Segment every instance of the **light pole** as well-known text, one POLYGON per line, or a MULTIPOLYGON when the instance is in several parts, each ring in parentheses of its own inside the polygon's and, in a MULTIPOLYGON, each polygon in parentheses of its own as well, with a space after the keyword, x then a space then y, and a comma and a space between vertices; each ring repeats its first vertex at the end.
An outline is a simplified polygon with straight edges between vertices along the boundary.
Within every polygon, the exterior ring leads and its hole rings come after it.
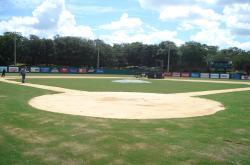
POLYGON ((99 60, 99 45, 97 48, 98 53, 97 51, 97 69, 98 69, 100 65, 99 60))
POLYGON ((94 40, 95 49, 96 47, 97 49, 97 61, 96 68, 98 69, 100 66, 100 58, 99 60, 100 56, 100 50, 98 44, 98 40, 94 40))
POLYGON ((14 66, 16 66, 16 36, 14 36, 14 66))
POLYGON ((170 44, 168 44, 168 54, 167 67, 167 72, 169 72, 170 60, 170 44))

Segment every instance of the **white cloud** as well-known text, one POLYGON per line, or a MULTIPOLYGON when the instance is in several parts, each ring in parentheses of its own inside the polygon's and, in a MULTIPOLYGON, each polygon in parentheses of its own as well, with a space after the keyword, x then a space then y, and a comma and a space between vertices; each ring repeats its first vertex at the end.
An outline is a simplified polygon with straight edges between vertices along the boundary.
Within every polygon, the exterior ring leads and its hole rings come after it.
POLYGON ((244 43, 237 42, 236 47, 246 50, 250 51, 250 41, 246 42, 242 42, 244 43))
POLYGON ((250 42, 239 41, 236 35, 241 35, 242 37, 249 38, 250 34, 250 0, 181 0, 177 1, 167 0, 138 0, 142 8, 153 10, 159 12, 159 16, 162 21, 168 21, 169 24, 172 21, 178 22, 177 29, 179 31, 189 33, 190 37, 190 40, 194 40, 206 44, 217 45, 224 48, 234 46, 244 49, 249 50, 250 42))
POLYGON ((250 5, 248 4, 233 4, 235 5, 227 6, 225 7, 223 11, 227 27, 230 28, 233 33, 240 35, 250 36, 250 5))
POLYGON ((170 19, 185 18, 193 19, 202 18, 206 18, 212 20, 217 20, 221 19, 221 15, 220 15, 216 13, 211 9, 205 9, 198 6, 193 6, 189 5, 191 6, 170 6, 163 8, 160 12, 160 19, 165 21, 170 19))
POLYGON ((65 10, 61 13, 60 18, 58 23, 58 27, 57 31, 60 35, 65 36, 82 36, 88 38, 94 38, 94 34, 89 26, 76 25, 76 21, 75 20, 74 15, 72 15, 69 11, 65 10))
POLYGON ((64 9, 64 2, 60 1, 50 0, 46 0, 40 5, 31 13, 33 13, 33 17, 38 19, 39 21, 36 25, 35 23, 35 27, 39 29, 48 29, 53 28, 57 26, 57 23, 61 14, 61 13, 64 9))
POLYGON ((191 36, 190 38, 191 40, 199 42, 208 44, 209 45, 221 45, 219 46, 223 48, 228 47, 235 46, 236 44, 236 43, 233 36, 231 35, 229 30, 222 29, 218 28, 211 29, 207 28, 208 29, 203 29, 199 32, 196 34, 191 36))
POLYGON ((124 30, 133 29, 137 29, 141 27, 142 26, 142 22, 140 18, 129 18, 128 14, 126 13, 124 13, 120 18, 120 20, 111 22, 111 23, 103 25, 100 26, 101 29, 113 30, 117 30, 126 29, 124 30))
POLYGON ((177 32, 167 31, 169 30, 165 30, 163 31, 153 31, 145 33, 136 33, 132 35, 128 34, 126 31, 116 31, 111 34, 107 35, 101 35, 100 38, 104 40, 108 43, 112 44, 117 43, 124 43, 141 42, 147 44, 153 44, 158 43, 162 41, 170 40, 174 42, 178 45, 185 43, 182 40, 178 39, 177 38, 177 32))
POLYGON ((201 29, 202 30, 198 32, 190 37, 191 40, 210 45, 219 45, 221 48, 236 47, 246 50, 250 50, 250 42, 241 42, 237 41, 234 35, 232 35, 230 29, 224 29, 220 28, 216 22, 203 22, 202 20, 194 23, 200 24, 200 23, 204 25, 201 29))
POLYGON ((105 29, 112 30, 112 34, 101 35, 100 38, 104 40, 106 42, 111 44, 116 43, 125 43, 138 42, 142 42, 147 44, 151 44, 158 43, 165 40, 170 40, 175 42, 178 44, 180 44, 184 42, 176 38, 178 32, 174 31, 170 31, 166 30, 161 31, 157 29, 154 27, 144 24, 140 18, 130 18, 127 13, 123 13, 118 21, 114 21, 108 24, 102 25, 100 27, 101 29, 105 29))
POLYGON ((89 26, 77 25, 74 17, 65 7, 65 0, 46 0, 41 4, 32 12, 32 16, 28 17, 13 17, 7 21, 0 21, 0 32, 11 31, 21 32, 23 35, 27 36, 30 34, 34 34, 43 37, 52 37, 57 34, 64 36, 77 36, 89 38, 94 38, 94 34, 89 26))

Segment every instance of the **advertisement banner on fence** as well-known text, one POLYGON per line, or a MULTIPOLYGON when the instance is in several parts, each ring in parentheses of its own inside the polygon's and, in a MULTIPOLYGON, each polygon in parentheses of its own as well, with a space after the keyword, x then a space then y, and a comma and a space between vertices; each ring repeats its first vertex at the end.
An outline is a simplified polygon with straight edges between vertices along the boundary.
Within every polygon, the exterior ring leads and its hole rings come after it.
POLYGON ((49 73, 50 71, 50 67, 41 67, 40 70, 41 73, 49 73))
POLYGON ((53 67, 52 69, 51 67, 51 73, 59 73, 59 69, 57 67, 53 67))
POLYGON ((85 68, 79 68, 78 72, 81 73, 87 73, 87 69, 85 68))
POLYGON ((241 79, 241 74, 239 73, 232 73, 234 74, 230 74, 230 78, 233 79, 241 79))
POLYGON ((191 73, 191 77, 194 78, 200 78, 200 73, 191 73))
POLYGON ((104 73, 104 69, 96 69, 96 73, 104 73))
POLYGON ((36 73, 40 72, 40 67, 30 67, 30 72, 36 73))
POLYGON ((1 73, 4 69, 7 73, 7 66, 0 66, 0 71, 1 73))
POLYGON ((220 78, 223 79, 229 79, 230 78, 230 74, 220 74, 220 78))
POLYGON ((210 76, 210 78, 215 79, 221 78, 220 77, 218 73, 211 73, 210 76))
POLYGON ((172 77, 180 77, 181 73, 179 72, 173 72, 172 75, 172 77))
POLYGON ((62 67, 62 69, 61 67, 59 71, 62 73, 68 73, 69 72, 68 68, 64 67, 62 67))
POLYGON ((19 67, 10 67, 9 66, 8 71, 12 73, 16 73, 19 72, 19 67))
POLYGON ((94 73, 95 71, 95 69, 88 69, 88 73, 94 73))
POLYGON ((242 75, 241 78, 243 80, 250 80, 250 75, 242 75))
POLYGON ((172 76, 172 73, 170 72, 164 72, 164 76, 167 77, 172 76))
POLYGON ((78 68, 71 67, 70 69, 69 67, 69 72, 72 73, 78 73, 78 68))
POLYGON ((200 78, 209 78, 209 73, 201 73, 200 76, 200 78))
POLYGON ((190 77, 190 73, 186 72, 182 72, 181 75, 181 77, 190 77))

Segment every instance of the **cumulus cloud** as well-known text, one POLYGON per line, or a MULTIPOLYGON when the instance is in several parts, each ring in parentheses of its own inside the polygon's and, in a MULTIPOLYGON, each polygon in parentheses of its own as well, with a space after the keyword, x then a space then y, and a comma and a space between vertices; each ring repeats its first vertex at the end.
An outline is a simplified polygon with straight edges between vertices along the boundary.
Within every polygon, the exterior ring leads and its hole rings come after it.
POLYGON ((231 34, 229 30, 221 29, 217 27, 216 27, 212 30, 208 29, 210 28, 203 29, 194 35, 190 36, 191 40, 199 42, 204 43, 211 45, 220 45, 222 47, 230 47, 237 44, 234 39, 234 38, 231 34))
POLYGON ((158 43, 162 41, 170 40, 174 42, 178 45, 180 45, 184 43, 185 42, 177 38, 177 32, 167 31, 169 30, 164 30, 162 31, 154 31, 143 33, 137 33, 132 35, 127 33, 126 31, 116 31, 111 34, 107 35, 101 35, 100 38, 104 40, 108 43, 112 44, 117 43, 124 43, 141 42, 147 44, 153 44, 158 43))
POLYGON ((42 37, 52 37, 57 34, 64 36, 79 36, 89 38, 94 38, 94 34, 89 26, 77 25, 75 18, 65 7, 65 0, 46 0, 33 10, 32 16, 26 17, 13 17, 7 21, 0 21, 0 32, 11 31, 21 32, 24 35, 28 36, 29 34, 33 34, 38 35, 42 37))
POLYGON ((236 36, 240 36, 249 38, 250 34, 250 0, 181 0, 177 1, 165 0, 138 0, 142 8, 153 10, 159 12, 159 18, 163 21, 174 21, 179 23, 177 30, 180 31, 192 31, 192 35, 190 36, 190 40, 194 40, 203 43, 215 45, 219 45, 222 47, 226 47, 237 46, 249 50, 249 42, 238 41, 236 36))
POLYGON ((112 30, 112 34, 102 35, 101 34, 100 38, 111 44, 116 43, 125 43, 138 42, 142 42, 147 44, 151 44, 158 43, 165 40, 170 40, 175 42, 178 44, 184 43, 182 42, 184 41, 177 39, 177 32, 175 31, 171 31, 165 30, 161 31, 151 26, 144 24, 142 20, 139 18, 135 17, 130 18, 127 13, 123 13, 118 21, 114 21, 108 24, 102 25, 100 27, 101 29, 112 30))
POLYGON ((169 6, 164 8, 160 13, 160 19, 165 21, 170 19, 185 18, 194 19, 201 18, 205 18, 210 19, 217 20, 221 19, 221 15, 216 13, 211 9, 205 9, 198 6, 193 6, 189 5, 191 6, 169 6))
POLYGON ((124 13, 120 18, 120 20, 111 22, 111 23, 103 25, 100 26, 100 28, 109 30, 113 30, 124 29, 128 30, 129 29, 137 29, 141 27, 142 26, 142 22, 140 18, 129 18, 128 14, 126 13, 124 13))
POLYGON ((250 5, 248 4, 233 4, 235 5, 227 6, 225 7, 223 11, 226 23, 226 26, 231 29, 232 32, 239 35, 250 36, 250 5))

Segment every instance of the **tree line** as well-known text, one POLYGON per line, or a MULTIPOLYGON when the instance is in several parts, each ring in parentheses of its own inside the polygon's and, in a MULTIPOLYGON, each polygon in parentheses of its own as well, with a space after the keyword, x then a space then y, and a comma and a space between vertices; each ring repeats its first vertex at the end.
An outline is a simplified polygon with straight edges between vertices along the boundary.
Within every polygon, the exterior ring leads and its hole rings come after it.
POLYGON ((38 36, 34 35, 27 37, 22 36, 20 33, 6 32, 2 35, 0 35, 0 65, 13 65, 14 61, 14 48, 16 44, 16 61, 21 64, 37 66, 42 65, 76 66, 87 67, 96 67, 98 55, 99 54, 100 67, 111 68, 119 68, 131 66, 144 66, 151 67, 160 66, 167 70, 169 60, 169 71, 204 71, 209 72, 213 68, 213 64, 217 62, 233 64, 232 65, 231 71, 240 71, 250 73, 250 51, 247 51, 234 47, 226 49, 220 49, 216 46, 211 46, 191 41, 179 46, 170 41, 164 41, 158 44, 144 44, 139 42, 119 44, 110 45, 101 40, 91 40, 78 37, 66 37, 56 36, 52 39, 39 38, 38 36))

